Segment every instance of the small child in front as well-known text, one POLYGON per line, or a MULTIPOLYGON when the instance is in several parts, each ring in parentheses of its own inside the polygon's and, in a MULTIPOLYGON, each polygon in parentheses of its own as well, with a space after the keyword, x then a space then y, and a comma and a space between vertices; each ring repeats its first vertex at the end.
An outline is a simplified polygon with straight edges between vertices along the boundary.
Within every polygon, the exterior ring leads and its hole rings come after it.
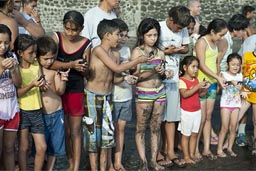
POLYGON ((36 151, 34 161, 34 170, 42 170, 45 157, 46 145, 44 131, 45 131, 44 126, 41 95, 40 89, 47 89, 48 85, 44 78, 42 74, 39 66, 38 61, 35 60, 36 56, 37 48, 36 42, 30 35, 22 34, 17 37, 14 43, 14 48, 15 52, 19 58, 19 66, 21 74, 22 80, 22 85, 18 89, 18 100, 20 108, 20 115, 21 117, 19 129, 19 164, 20 170, 28 170, 27 165, 27 159, 29 147, 29 132, 31 132, 32 136, 35 146, 36 151))
POLYGON ((203 96, 207 93, 207 89, 211 84, 205 80, 201 82, 197 79, 197 73, 199 69, 199 60, 193 56, 186 56, 183 60, 180 65, 180 72, 181 74, 179 80, 179 89, 181 97, 181 120, 178 129, 181 131, 182 135, 181 143, 184 156, 185 163, 190 164, 196 164, 195 156, 195 152, 198 133, 201 121, 201 112, 200 101, 199 96, 203 96))
POLYGON ((42 68, 42 72, 45 76, 45 80, 49 83, 49 88, 42 93, 43 115, 45 126, 45 137, 47 145, 47 152, 46 150, 47 158, 47 162, 46 171, 52 171, 56 160, 56 157, 65 155, 65 142, 64 113, 61 98, 60 96, 65 93, 66 82, 68 79, 68 73, 70 69, 65 72, 61 71, 50 70, 49 68, 52 64, 54 62, 57 51, 57 46, 55 42, 52 38, 47 36, 43 36, 37 40, 37 57, 40 64, 42 68))
POLYGON ((117 46, 120 34, 119 25, 115 21, 103 19, 98 25, 97 32, 101 40, 101 44, 93 49, 91 56, 89 67, 89 77, 86 85, 85 96, 85 114, 84 123, 86 127, 86 149, 89 153, 89 155, 91 170, 98 170, 99 166, 101 170, 106 170, 107 166, 107 158, 110 154, 111 148, 115 145, 114 138, 114 128, 112 116, 112 102, 111 98, 113 89, 113 85, 114 73, 120 73, 127 70, 140 63, 148 61, 150 58, 146 56, 142 56, 135 60, 118 65, 117 62, 119 57, 119 53, 112 50, 117 46), (100 155, 100 164, 98 164, 98 155, 100 155))

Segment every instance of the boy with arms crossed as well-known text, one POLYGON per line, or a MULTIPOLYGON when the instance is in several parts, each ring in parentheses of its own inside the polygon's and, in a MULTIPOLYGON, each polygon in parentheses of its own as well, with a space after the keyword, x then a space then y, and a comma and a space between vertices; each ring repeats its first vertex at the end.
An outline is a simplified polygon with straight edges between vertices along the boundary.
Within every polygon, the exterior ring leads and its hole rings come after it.
POLYGON ((120 73, 129 69, 135 66, 139 63, 145 62, 151 58, 146 56, 142 56, 130 62, 120 64, 120 65, 117 64, 119 59, 119 53, 111 50, 117 46, 119 38, 119 27, 117 23, 111 20, 104 19, 98 24, 97 32, 101 40, 101 44, 93 49, 90 61, 89 68, 89 76, 88 81, 86 85, 85 98, 85 126, 87 127, 86 132, 86 143, 87 151, 89 151, 89 155, 91 170, 98 170, 98 154, 100 154, 100 170, 106 170, 107 164, 107 156, 110 155, 109 153, 114 145, 114 129, 112 117, 111 100, 111 93, 113 89, 114 73, 120 73))

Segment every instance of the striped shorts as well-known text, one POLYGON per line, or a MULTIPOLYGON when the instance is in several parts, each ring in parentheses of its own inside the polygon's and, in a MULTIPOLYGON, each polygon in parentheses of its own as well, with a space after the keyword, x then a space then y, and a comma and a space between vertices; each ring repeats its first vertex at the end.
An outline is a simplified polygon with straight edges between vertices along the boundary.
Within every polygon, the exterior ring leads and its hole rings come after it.
POLYGON ((42 109, 27 111, 29 110, 24 110, 20 109, 20 125, 19 129, 21 130, 24 129, 28 129, 32 132, 30 133, 41 134, 45 134, 45 129, 44 125, 43 114, 42 109))
POLYGON ((157 88, 148 88, 140 87, 136 87, 136 102, 165 102, 166 100, 166 94, 164 84, 162 84, 157 88))
POLYGON ((86 151, 93 152, 97 152, 99 147, 100 148, 110 148, 114 147, 115 143, 114 138, 114 127, 112 115, 112 111, 113 107, 112 102, 112 94, 102 95, 86 90, 85 93, 85 115, 83 118, 83 126, 84 140, 83 140, 86 151), (93 121, 89 126, 86 122, 86 117, 92 120, 93 121))

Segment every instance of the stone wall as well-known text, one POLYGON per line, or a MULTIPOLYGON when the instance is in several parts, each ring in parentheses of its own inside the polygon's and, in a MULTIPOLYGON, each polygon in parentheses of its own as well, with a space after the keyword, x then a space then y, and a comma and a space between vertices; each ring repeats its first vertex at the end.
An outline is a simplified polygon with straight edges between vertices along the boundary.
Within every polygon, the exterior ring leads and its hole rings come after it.
MULTIPOLYGON (((167 13, 170 8, 177 5, 187 5, 187 0, 121 0, 121 10, 122 12, 120 17, 129 25, 130 31, 130 36, 135 36, 136 29, 139 23, 143 18, 148 17, 152 17, 160 21, 165 19, 167 17, 167 13)), ((75 10, 79 11, 83 14, 89 9, 97 5, 100 0, 39 0, 39 6, 41 13, 42 24, 47 32, 58 31, 62 30, 62 19, 65 13, 70 10, 75 10)), ((227 20, 234 14, 240 12, 242 6, 249 4, 256 7, 256 0, 201 0, 202 7, 201 18, 203 25, 207 26, 208 22, 217 17, 223 18, 227 20)), ((255 27, 255 18, 252 23, 255 27)))

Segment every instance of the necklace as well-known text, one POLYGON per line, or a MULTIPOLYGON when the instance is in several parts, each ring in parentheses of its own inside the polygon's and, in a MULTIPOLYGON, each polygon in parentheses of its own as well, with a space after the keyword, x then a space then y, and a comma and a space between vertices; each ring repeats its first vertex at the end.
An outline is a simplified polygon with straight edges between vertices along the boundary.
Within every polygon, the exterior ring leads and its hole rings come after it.
POLYGON ((0 9, 0 12, 5 15, 8 16, 8 13, 0 9))

